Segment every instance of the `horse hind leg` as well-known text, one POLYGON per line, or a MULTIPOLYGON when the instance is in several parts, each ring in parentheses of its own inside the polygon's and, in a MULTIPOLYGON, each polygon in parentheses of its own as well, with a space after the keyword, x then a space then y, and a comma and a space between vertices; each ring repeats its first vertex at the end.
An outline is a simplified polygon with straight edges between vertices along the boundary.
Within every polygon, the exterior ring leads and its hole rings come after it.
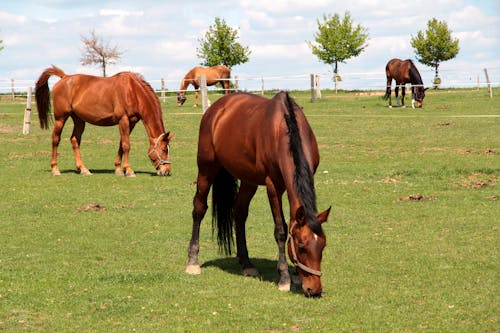
POLYGON ((246 233, 245 226, 248 215, 248 210, 250 202, 255 194, 257 189, 257 186, 242 182, 236 198, 234 211, 235 217, 235 228, 237 247, 237 256, 242 269, 242 274, 245 276, 258 277, 261 275, 251 262, 249 258, 246 240, 246 233))
POLYGON ((61 175, 61 173, 58 167, 57 158, 58 154, 57 152, 58 148, 61 138, 61 134, 65 124, 67 117, 62 117, 60 118, 56 118, 54 122, 54 127, 52 135, 52 150, 51 165, 51 169, 52 175, 57 176, 61 175))
POLYGON ((207 199, 213 180, 212 178, 199 173, 197 179, 197 186, 195 195, 193 201, 192 220, 193 218, 192 235, 188 249, 188 262, 184 272, 195 275, 201 274, 201 269, 198 257, 200 247, 199 244, 199 237, 201 222, 205 215, 208 208, 207 199))
POLYGON ((72 117, 74 124, 74 128, 70 139, 72 146, 74 154, 75 162, 77 171, 79 171, 81 175, 91 175, 91 173, 87 167, 84 164, 81 157, 80 145, 81 143, 81 138, 85 128, 85 121, 78 117, 74 115, 72 117))

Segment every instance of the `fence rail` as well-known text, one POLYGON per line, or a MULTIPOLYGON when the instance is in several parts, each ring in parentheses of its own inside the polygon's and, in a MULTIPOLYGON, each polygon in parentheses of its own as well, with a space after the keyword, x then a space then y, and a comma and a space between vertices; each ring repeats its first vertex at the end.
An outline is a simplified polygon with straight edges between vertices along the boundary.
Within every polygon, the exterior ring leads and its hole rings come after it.
MULTIPOLYGON (((314 73, 314 84, 311 79, 311 74, 270 75, 266 76, 235 74, 231 79, 233 85, 231 90, 236 90, 260 93, 269 90, 310 90, 313 83, 317 91, 334 88, 332 73, 314 73)), ((485 68, 467 71, 449 70, 444 69, 440 71, 441 84, 439 88, 488 88, 500 86, 500 68, 485 68)), ((352 72, 340 73, 342 79, 337 82, 339 90, 385 90, 386 86, 385 72, 352 72)), ((34 89, 35 80, 0 79, 0 98, 14 101, 18 98, 26 98, 29 85, 34 89)), ((164 101, 169 95, 178 93, 182 78, 168 78, 147 80, 164 101)), ((433 87, 434 72, 430 70, 425 70, 421 72, 425 87, 433 87)), ((222 91, 222 88, 211 86, 209 91, 222 91)), ((195 91, 191 87, 185 91, 195 91)))

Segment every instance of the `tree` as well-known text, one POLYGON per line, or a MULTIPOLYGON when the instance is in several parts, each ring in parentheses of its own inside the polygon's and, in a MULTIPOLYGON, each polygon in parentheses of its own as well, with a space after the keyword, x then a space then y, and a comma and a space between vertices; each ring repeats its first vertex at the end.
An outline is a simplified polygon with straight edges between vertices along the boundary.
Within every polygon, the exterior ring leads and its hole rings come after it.
POLYGON ((83 65, 91 65, 96 64, 101 66, 103 72, 103 76, 106 77, 106 69, 107 65, 114 64, 120 59, 123 54, 123 51, 119 50, 117 45, 111 47, 109 43, 105 43, 102 37, 97 36, 94 30, 92 30, 89 37, 81 36, 81 39, 85 47, 82 50, 82 56, 79 62, 83 65))
POLYGON ((419 31, 416 36, 411 38, 411 44, 415 51, 417 56, 417 60, 425 65, 434 67, 435 71, 435 84, 440 80, 438 74, 438 68, 441 62, 449 60, 455 57, 459 51, 459 42, 458 38, 453 39, 445 21, 439 21, 434 18, 427 22, 427 29, 425 32, 419 31))
POLYGON ((203 60, 202 65, 207 66, 225 65, 230 68, 236 65, 247 62, 251 52, 248 47, 244 47, 240 43, 236 42, 238 38, 238 30, 230 27, 226 24, 225 20, 217 17, 216 16, 214 25, 210 26, 208 32, 206 32, 205 37, 197 40, 201 44, 197 49, 197 57, 203 60))
POLYGON ((359 24, 355 26, 352 20, 349 12, 346 12, 342 20, 338 14, 330 15, 323 14, 323 21, 317 20, 318 31, 314 33, 315 42, 307 41, 307 43, 312 50, 312 53, 318 57, 320 61, 333 66, 335 88, 337 91, 338 69, 338 63, 345 63, 345 60, 359 55, 367 46, 368 33, 366 28, 359 24))

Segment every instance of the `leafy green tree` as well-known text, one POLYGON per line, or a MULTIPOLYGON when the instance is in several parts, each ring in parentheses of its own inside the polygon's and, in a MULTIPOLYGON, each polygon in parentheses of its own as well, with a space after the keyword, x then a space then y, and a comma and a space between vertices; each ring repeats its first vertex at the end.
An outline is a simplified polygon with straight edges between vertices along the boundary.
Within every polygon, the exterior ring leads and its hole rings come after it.
POLYGON ((217 17, 216 16, 214 25, 210 26, 208 32, 206 32, 205 37, 197 40, 201 44, 197 49, 197 54, 198 58, 203 59, 202 65, 207 66, 225 65, 230 68, 235 65, 247 62, 251 52, 248 47, 243 46, 237 42, 238 36, 238 29, 233 29, 226 24, 225 20, 217 17))
POLYGON ((427 29, 425 32, 419 31, 416 36, 411 38, 411 44, 415 51, 417 56, 417 60, 425 65, 433 67, 435 70, 435 83, 439 78, 438 73, 438 69, 441 62, 449 60, 455 57, 459 51, 459 42, 458 38, 453 39, 445 21, 439 21, 434 18, 427 22, 427 29))
POLYGON ((345 63, 345 60, 358 56, 367 46, 368 30, 359 24, 355 25, 352 20, 349 12, 345 12, 343 19, 337 13, 333 15, 323 15, 323 21, 317 20, 318 31, 314 33, 315 42, 307 41, 307 43, 312 50, 312 53, 318 57, 320 61, 333 66, 335 86, 336 89, 338 77, 338 63, 345 63))

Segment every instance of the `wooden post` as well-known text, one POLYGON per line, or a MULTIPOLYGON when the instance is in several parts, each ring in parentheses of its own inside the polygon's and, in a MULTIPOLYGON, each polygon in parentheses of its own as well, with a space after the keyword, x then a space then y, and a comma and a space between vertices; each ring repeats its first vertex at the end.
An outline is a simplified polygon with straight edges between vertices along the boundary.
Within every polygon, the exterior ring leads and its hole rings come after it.
POLYGON ((33 89, 30 85, 27 89, 27 99, 24 117, 23 132, 24 136, 30 133, 31 113, 32 90, 33 89))
POLYGON ((315 76, 314 74, 310 74, 310 86, 311 102, 314 102, 316 100, 315 87, 315 76))
POLYGON ((14 85, 15 87, 14 83, 14 79, 12 77, 11 82, 11 96, 13 103, 15 100, 15 96, 14 85))
POLYGON ((321 75, 317 74, 315 76, 315 92, 316 98, 322 99, 320 84, 320 76, 321 75))
POLYGON ((163 102, 165 103, 166 99, 165 94, 165 82, 164 78, 161 78, 161 97, 163 102))
POLYGON ((205 112, 208 107, 207 85, 206 77, 205 73, 204 75, 203 73, 199 78, 199 83, 202 101, 202 112, 205 113, 205 112))
POLYGON ((264 78, 265 77, 261 76, 261 95, 264 95, 264 78))
POLYGON ((237 93, 239 90, 239 79, 238 75, 235 75, 234 80, 234 88, 237 93))
POLYGON ((485 74, 488 87, 488 91, 490 96, 491 99, 492 97, 492 91, 491 82, 489 78, 488 71, 487 73, 487 68, 484 68, 484 70, 485 74))

